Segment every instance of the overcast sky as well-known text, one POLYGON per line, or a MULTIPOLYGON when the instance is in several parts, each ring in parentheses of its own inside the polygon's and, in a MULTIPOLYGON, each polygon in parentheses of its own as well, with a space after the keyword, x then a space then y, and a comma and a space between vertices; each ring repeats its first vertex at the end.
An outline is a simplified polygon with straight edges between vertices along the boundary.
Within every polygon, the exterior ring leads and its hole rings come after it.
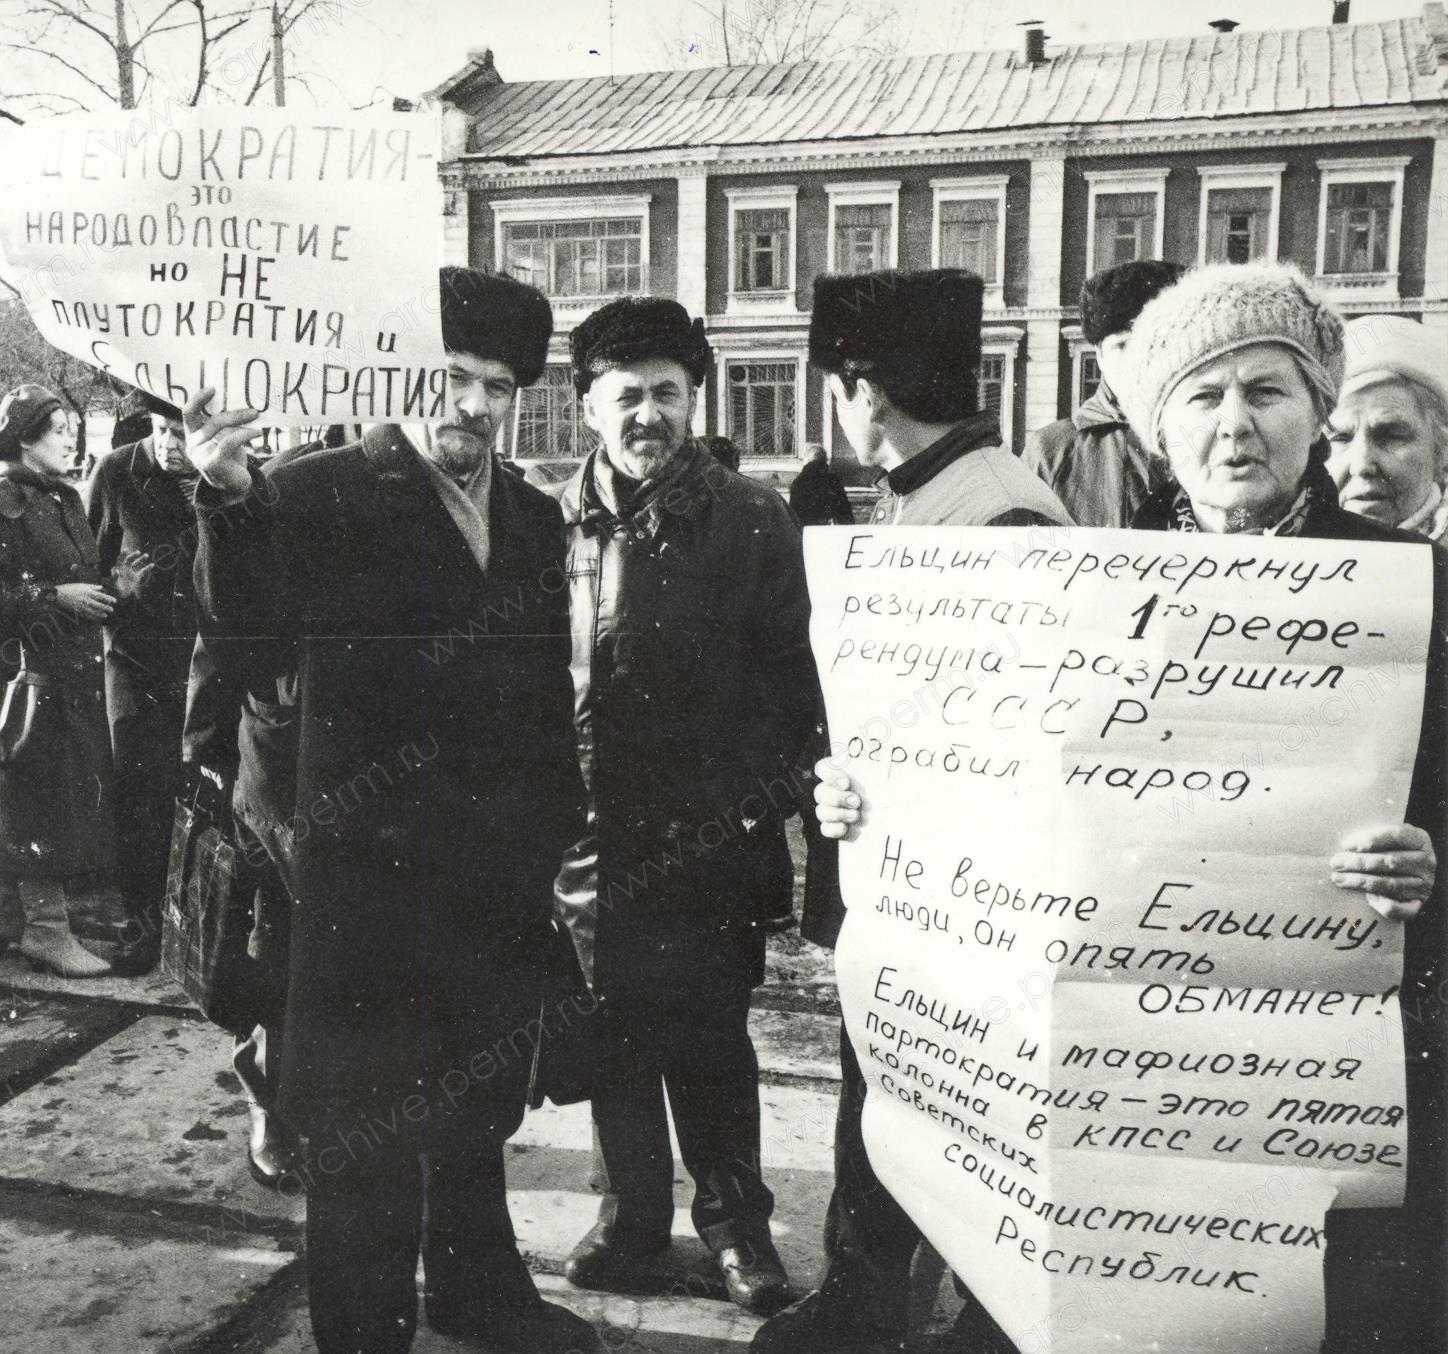
MULTIPOLYGON (((294 31, 288 60, 307 88, 291 87, 289 102, 364 105, 395 95, 414 98, 462 67, 469 48, 492 47, 501 76, 508 80, 563 78, 722 63, 715 18, 722 2, 739 12, 756 0, 612 0, 494 0, 321 0, 321 8, 294 31)), ((1237 18, 1245 28, 1301 27, 1330 21, 1332 0, 1087 0, 851 0, 863 12, 893 5, 898 18, 880 27, 894 35, 905 53, 1015 46, 1021 20, 1041 18, 1052 42, 1086 42, 1204 32, 1212 18, 1237 18)), ((63 89, 95 108, 104 101, 55 65, 3 51, 0 55, 0 96, 9 108, 19 92, 44 88, 63 89)), ((147 49, 158 76, 148 95, 165 85, 184 99, 194 75, 194 35, 181 32, 159 40, 172 45, 147 49)), ((250 87, 266 39, 259 21, 218 73, 224 99, 250 87)), ((1359 22, 1421 13, 1422 0, 1352 0, 1352 17, 1359 22)), ((93 38, 79 32, 64 55, 89 66, 104 53, 93 38)), ((0 24, 24 7, 26 0, 0 0, 0 24)), ((159 0, 130 0, 141 15, 159 0)))

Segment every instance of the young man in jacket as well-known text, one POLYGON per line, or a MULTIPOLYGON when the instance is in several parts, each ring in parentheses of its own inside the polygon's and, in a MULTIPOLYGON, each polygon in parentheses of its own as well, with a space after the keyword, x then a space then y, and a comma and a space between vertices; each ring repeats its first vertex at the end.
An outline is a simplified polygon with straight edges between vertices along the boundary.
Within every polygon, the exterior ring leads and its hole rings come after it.
MULTIPOLYGON (((963 270, 930 270, 817 278, 809 340, 811 361, 827 373, 839 420, 860 460, 884 471, 885 491, 871 521, 883 525, 1034 526, 1047 533, 1070 524, 1061 502, 1002 447, 998 419, 978 409, 976 376, 981 350, 982 281, 963 270)), ((819 1289, 762 1325, 751 1345, 752 1354, 884 1354, 899 1347, 908 1329, 911 1261, 922 1233, 877 1178, 866 1153, 861 1122, 868 1086, 844 1023, 840 1032, 842 1082, 835 1136, 835 1183, 825 1222, 826 1273, 819 1289)), ((816 943, 833 947, 845 915, 838 887, 837 842, 819 838, 810 857, 802 935, 816 943)), ((985 1311, 969 1297, 957 1329, 971 1354, 985 1354, 996 1334, 985 1311)))
POLYGON ((1127 527, 1148 495, 1164 482, 1163 462, 1150 456, 1130 428, 1114 392, 1122 386, 1125 346, 1136 317, 1149 300, 1176 282, 1186 270, 1182 265, 1160 260, 1142 260, 1121 264, 1098 272, 1087 280, 1079 297, 1083 338, 1095 347, 1101 380, 1096 391, 1067 419, 1059 420, 1028 435, 1021 461, 1051 487, 1078 526, 1127 527))
POLYGON ((667 1090, 684 1162, 695 1183, 692 1221, 716 1257, 731 1300, 756 1313, 776 1310, 788 1300, 785 1274, 768 1233, 773 1197, 761 1178, 758 1066, 746 1026, 752 990, 764 977, 764 924, 788 898, 792 880, 782 821, 793 805, 784 784, 812 729, 817 692, 808 639, 808 605, 799 532, 780 496, 719 464, 690 432, 697 391, 711 358, 701 325, 671 300, 626 297, 592 314, 571 335, 574 370, 585 419, 601 439, 564 494, 579 756, 589 792, 589 831, 568 851, 557 885, 558 907, 600 1006, 601 1050, 592 1105, 604 1193, 598 1224, 576 1246, 566 1269, 572 1283, 589 1288, 633 1287, 652 1278, 653 1259, 670 1243, 673 1170, 664 1097, 667 1090))
POLYGON ((560 512, 553 501, 494 467, 491 445, 517 389, 541 375, 552 320, 545 297, 509 278, 449 267, 441 272, 442 336, 448 355, 448 423, 434 429, 373 426, 358 444, 310 455, 265 476, 246 468, 252 410, 211 412, 207 390, 187 403, 188 453, 206 483, 198 488, 198 594, 207 635, 279 643, 243 646, 248 690, 262 692, 295 660, 298 748, 292 842, 298 904, 293 913, 279 1110, 308 1143, 303 1162, 311 1322, 321 1354, 403 1354, 416 1331, 416 1259, 425 1256, 427 1322, 436 1331, 519 1352, 599 1349, 588 1323, 541 1300, 517 1248, 504 1189, 504 1144, 523 1116, 551 930, 551 886, 563 848, 581 832, 581 786, 573 741, 560 512))

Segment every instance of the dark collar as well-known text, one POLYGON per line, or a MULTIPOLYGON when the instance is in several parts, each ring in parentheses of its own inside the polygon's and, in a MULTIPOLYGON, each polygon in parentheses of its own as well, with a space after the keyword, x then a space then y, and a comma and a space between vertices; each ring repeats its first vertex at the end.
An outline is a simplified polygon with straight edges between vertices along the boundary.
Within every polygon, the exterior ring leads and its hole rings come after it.
POLYGON ((1080 431, 1117 426, 1128 427, 1128 420, 1117 399, 1103 381, 1098 386, 1096 391, 1073 412, 1071 419, 1074 426, 1080 431))
POLYGON ((75 495, 75 489, 62 477, 48 476, 18 461, 2 461, 0 465, 0 515, 13 519, 21 517, 36 497, 51 494, 64 501, 66 490, 75 495))
POLYGON ((884 477, 891 491, 897 495, 908 494, 922 487, 954 462, 970 452, 979 448, 1000 445, 999 423, 995 414, 984 411, 973 415, 953 427, 924 450, 887 472, 884 477))

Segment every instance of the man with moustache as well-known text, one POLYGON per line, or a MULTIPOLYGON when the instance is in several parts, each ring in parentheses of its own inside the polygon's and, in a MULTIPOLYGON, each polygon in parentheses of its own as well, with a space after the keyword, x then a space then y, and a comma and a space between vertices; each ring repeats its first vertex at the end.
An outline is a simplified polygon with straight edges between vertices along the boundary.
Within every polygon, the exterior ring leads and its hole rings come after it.
POLYGON ((155 563, 133 604, 108 624, 105 681, 116 781, 118 846, 125 917, 112 929, 81 921, 77 928, 90 939, 112 942, 104 949, 116 973, 133 976, 152 969, 160 953, 160 900, 164 891, 174 801, 182 781, 181 743, 191 654, 197 631, 193 570, 196 536, 192 497, 196 476, 185 455, 185 430, 180 409, 155 396, 138 391, 149 417, 148 435, 103 456, 84 491, 88 519, 99 546, 102 571, 108 573, 127 552, 143 552, 155 563))
POLYGON ((415 1264, 424 1256, 426 1320, 434 1330, 514 1352, 600 1349, 588 1323, 541 1300, 518 1250, 506 1203, 503 1147, 523 1115, 549 938, 551 886, 563 849, 580 834, 582 790, 570 724, 572 701, 559 507, 495 465, 490 447, 518 388, 541 375, 552 321, 546 298, 509 278, 449 267, 441 272, 442 335, 448 358, 448 425, 432 428, 371 427, 357 444, 312 454, 264 476, 246 468, 253 411, 210 411, 208 390, 187 403, 188 453, 205 482, 196 492, 201 535, 197 574, 204 634, 246 642, 216 645, 218 661, 240 662, 248 689, 263 696, 295 662, 297 755, 291 850, 295 881, 279 1113, 306 1138, 307 1254, 311 1325, 321 1354, 402 1354, 416 1328, 415 1264))
POLYGON ((571 334, 574 373, 585 420, 601 439, 564 493, 579 756, 589 792, 588 832, 568 852, 557 884, 558 905, 599 1004, 600 1054, 592 1106, 604 1195, 599 1220, 568 1258, 567 1277, 585 1288, 632 1289, 658 1280, 654 1262, 671 1241, 673 1167, 665 1105, 666 1090, 684 1162, 694 1181, 693 1224, 716 1258, 731 1300, 750 1311, 768 1314, 788 1300, 787 1279, 768 1232, 774 1199, 761 1178, 758 1066, 746 1026, 752 990, 764 977, 764 923, 789 904, 792 876, 782 827, 796 784, 788 774, 812 730, 818 691, 808 640, 808 605, 799 532, 780 496, 726 468, 690 432, 697 393, 711 358, 701 325, 672 300, 630 297, 613 302, 586 318, 571 334))

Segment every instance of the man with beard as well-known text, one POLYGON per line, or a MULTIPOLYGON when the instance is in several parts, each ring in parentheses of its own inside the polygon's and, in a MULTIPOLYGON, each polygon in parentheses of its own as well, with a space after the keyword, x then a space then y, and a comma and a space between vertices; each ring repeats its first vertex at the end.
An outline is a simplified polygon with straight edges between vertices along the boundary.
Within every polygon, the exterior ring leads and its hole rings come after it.
POLYGON ((579 754, 590 794, 588 833, 569 850, 558 881, 558 903, 600 1007, 600 1055, 592 1107, 604 1195, 598 1222, 569 1256, 567 1277, 582 1288, 627 1289, 656 1281, 655 1258, 671 1241, 673 1170, 665 1102, 666 1089, 684 1163, 695 1182, 692 1222, 717 1259, 731 1300, 763 1314, 787 1302, 787 1279, 768 1230, 774 1199, 761 1178, 758 1066, 746 1026, 752 989, 763 978, 764 922, 788 904, 792 880, 782 818, 793 808, 792 768, 812 729, 818 692, 808 641, 808 608, 800 534, 780 496, 721 465, 690 432, 697 390, 711 358, 701 325, 672 300, 624 297, 587 317, 572 334, 572 357, 585 420, 601 439, 564 494, 579 754))
POLYGON ((152 395, 141 395, 149 415, 148 436, 107 453, 84 490, 87 515, 99 547, 102 571, 107 573, 129 552, 141 551, 155 563, 132 606, 117 613, 108 627, 105 685, 115 767, 119 854, 125 918, 112 931, 82 923, 80 929, 92 939, 114 942, 104 950, 116 973, 133 976, 150 970, 159 956, 161 898, 164 890, 173 803, 181 782, 181 740, 191 653, 197 631, 192 573, 197 536, 191 498, 196 476, 185 456, 185 432, 180 409, 152 395))
POLYGON ((311 1325, 321 1354, 402 1354, 416 1328, 415 1264, 424 1255, 426 1320, 434 1330, 512 1351, 598 1350, 587 1323, 541 1300, 518 1250, 506 1203, 503 1147, 523 1115, 549 941, 551 883, 564 847, 580 833, 582 791, 569 719, 572 707, 559 509, 554 502, 495 466, 490 447, 518 388, 542 374, 552 314, 541 293, 507 278, 447 267, 441 271, 441 326, 448 359, 448 425, 433 429, 373 426, 358 444, 312 454, 265 476, 246 468, 252 410, 210 413, 208 390, 187 403, 188 453, 205 481, 196 494, 201 537, 197 574, 204 632, 248 642, 217 647, 218 660, 245 653, 247 688, 263 696, 295 656, 296 810, 289 823, 295 883, 279 1110, 303 1136, 311 1325))

